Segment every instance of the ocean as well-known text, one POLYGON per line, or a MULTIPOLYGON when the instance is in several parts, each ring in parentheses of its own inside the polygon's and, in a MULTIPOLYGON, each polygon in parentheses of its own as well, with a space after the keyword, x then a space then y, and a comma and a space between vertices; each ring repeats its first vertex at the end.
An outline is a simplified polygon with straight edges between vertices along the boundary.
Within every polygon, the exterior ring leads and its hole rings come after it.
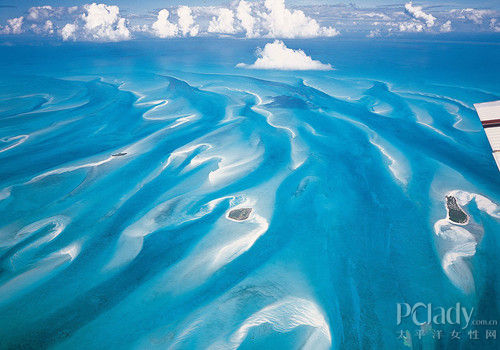
POLYGON ((0 348, 245 349, 405 349, 498 348, 491 332, 500 320, 500 176, 473 104, 500 99, 500 43, 495 36, 460 40, 344 39, 285 40, 286 45, 334 67, 332 71, 280 71, 237 68, 237 63, 254 63, 256 49, 270 41, 204 38, 98 43, 13 42, 0 46, 0 348), (458 306, 450 319, 427 317, 458 306), (465 214, 464 222, 453 222, 449 203, 455 203, 458 217, 465 214), (472 319, 466 325, 460 308, 472 312, 472 319))

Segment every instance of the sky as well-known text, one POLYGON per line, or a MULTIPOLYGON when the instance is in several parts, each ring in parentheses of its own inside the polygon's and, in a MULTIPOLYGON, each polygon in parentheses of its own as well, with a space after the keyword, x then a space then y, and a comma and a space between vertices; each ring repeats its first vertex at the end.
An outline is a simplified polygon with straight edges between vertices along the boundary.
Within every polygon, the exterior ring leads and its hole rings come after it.
POLYGON ((62 41, 92 41, 101 42, 131 40, 147 37, 165 39, 176 37, 217 36, 245 38, 273 38, 280 39, 348 36, 354 34, 375 38, 400 36, 408 34, 429 35, 441 35, 449 33, 500 33, 500 1, 459 0, 454 2, 381 0, 342 2, 315 0, 148 0, 111 0, 93 3, 83 0, 0 0, 0 38, 5 41, 14 36, 25 36, 35 40, 39 37, 62 41))

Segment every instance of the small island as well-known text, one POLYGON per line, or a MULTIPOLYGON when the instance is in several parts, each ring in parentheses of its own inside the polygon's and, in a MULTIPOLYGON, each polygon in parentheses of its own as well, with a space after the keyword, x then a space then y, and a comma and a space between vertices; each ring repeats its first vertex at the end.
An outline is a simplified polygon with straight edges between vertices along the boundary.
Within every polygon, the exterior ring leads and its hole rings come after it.
POLYGON ((240 209, 235 209, 230 211, 228 215, 229 218, 238 221, 243 221, 247 219, 252 211, 252 208, 238 208, 240 209))
POLYGON ((455 197, 451 196, 446 196, 446 205, 448 213, 448 217, 451 222, 458 224, 467 224, 469 219, 469 217, 468 216, 458 204, 455 197))

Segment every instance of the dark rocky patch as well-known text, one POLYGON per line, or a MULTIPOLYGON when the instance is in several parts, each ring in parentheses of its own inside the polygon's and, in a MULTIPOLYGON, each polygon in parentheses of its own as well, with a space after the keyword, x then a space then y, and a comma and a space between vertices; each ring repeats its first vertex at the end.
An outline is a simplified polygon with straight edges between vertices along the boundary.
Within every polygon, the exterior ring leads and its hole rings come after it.
POLYGON ((252 211, 252 208, 238 208, 240 209, 235 209, 230 211, 228 217, 234 220, 241 221, 248 219, 249 216, 252 211))
POLYGON ((455 197, 451 196, 446 196, 446 204, 448 212, 449 219, 454 223, 463 224, 467 223, 468 219, 468 216, 458 204, 455 197))
POLYGON ((127 154, 126 152, 119 152, 121 153, 112 154, 113 157, 118 157, 123 156, 127 154))

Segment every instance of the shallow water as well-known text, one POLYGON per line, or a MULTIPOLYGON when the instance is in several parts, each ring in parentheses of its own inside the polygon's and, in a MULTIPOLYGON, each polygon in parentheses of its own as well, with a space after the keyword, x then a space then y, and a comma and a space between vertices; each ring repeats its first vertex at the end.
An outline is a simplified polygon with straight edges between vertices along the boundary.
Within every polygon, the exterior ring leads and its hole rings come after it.
MULTIPOLYGON (((498 43, 381 42, 322 40, 288 42, 337 69, 330 72, 291 72, 255 71, 234 68, 238 62, 253 62, 253 50, 265 41, 195 39, 107 44, 21 45, 0 48, 0 337, 4 348, 215 348, 345 348, 441 348, 472 344, 464 333, 461 340, 433 339, 429 328, 423 340, 416 338, 417 325, 396 325, 396 304, 423 302, 448 308, 459 302, 475 309, 475 320, 499 320, 499 288, 500 178, 485 136, 472 104, 500 99, 498 43), (447 220, 446 196, 452 194, 470 218, 465 226, 447 220), (233 209, 252 208, 247 219, 235 220, 228 215, 233 209), (405 344, 397 336, 400 329, 409 330, 413 338, 405 344)), ((472 345, 495 348, 496 343, 483 338, 472 345)))

